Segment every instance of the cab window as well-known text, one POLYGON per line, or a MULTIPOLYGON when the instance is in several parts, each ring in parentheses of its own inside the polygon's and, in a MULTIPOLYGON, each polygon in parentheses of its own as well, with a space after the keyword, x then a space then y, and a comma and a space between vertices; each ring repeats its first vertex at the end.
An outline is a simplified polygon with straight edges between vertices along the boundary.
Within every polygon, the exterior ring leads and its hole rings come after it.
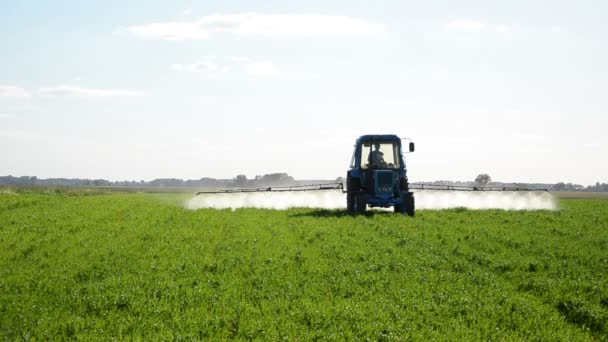
POLYGON ((400 167, 400 157, 399 159, 400 152, 399 143, 395 142, 369 142, 362 144, 360 159, 361 163, 361 169, 395 169, 400 167))

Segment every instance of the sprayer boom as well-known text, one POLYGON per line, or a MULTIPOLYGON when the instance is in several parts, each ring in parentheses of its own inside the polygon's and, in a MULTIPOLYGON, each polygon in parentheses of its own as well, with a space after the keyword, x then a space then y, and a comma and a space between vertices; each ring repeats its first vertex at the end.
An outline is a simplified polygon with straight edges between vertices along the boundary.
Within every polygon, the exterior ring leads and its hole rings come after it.
POLYGON ((409 183, 409 189, 418 190, 445 191, 541 191, 548 192, 548 189, 538 188, 531 188, 515 186, 467 186, 449 185, 435 184, 413 183, 409 183))
POLYGON ((402 139, 392 133, 383 135, 363 135, 356 140, 350 165, 344 185, 340 183, 332 183, 286 186, 274 186, 258 188, 233 188, 218 190, 200 191, 196 195, 212 194, 313 191, 330 190, 336 190, 346 194, 346 206, 348 211, 356 213, 364 213, 367 207, 377 207, 386 208, 393 207, 396 212, 414 216, 415 209, 414 192, 419 191, 460 191, 483 192, 516 192, 549 191, 542 189, 515 186, 466 186, 442 184, 409 183, 405 162, 404 153, 414 152, 415 148, 414 143, 408 138, 407 151, 402 150, 402 139))
MULTIPOLYGON (((199 192, 195 195, 208 194, 246 193, 263 192, 285 192, 308 191, 333 190, 340 190, 345 193, 347 192, 342 183, 321 183, 319 184, 313 184, 289 186, 277 186, 257 188, 238 188, 202 191, 199 192)), ((507 191, 516 191, 520 192, 527 191, 549 191, 546 189, 538 189, 514 186, 465 186, 438 184, 409 183, 409 190, 448 191, 507 191)))
POLYGON ((268 192, 308 191, 331 190, 343 190, 343 183, 324 183, 322 184, 296 185, 297 186, 279 186, 259 188, 244 188, 228 189, 205 191, 198 192, 196 196, 203 194, 213 194, 236 193, 268 192))

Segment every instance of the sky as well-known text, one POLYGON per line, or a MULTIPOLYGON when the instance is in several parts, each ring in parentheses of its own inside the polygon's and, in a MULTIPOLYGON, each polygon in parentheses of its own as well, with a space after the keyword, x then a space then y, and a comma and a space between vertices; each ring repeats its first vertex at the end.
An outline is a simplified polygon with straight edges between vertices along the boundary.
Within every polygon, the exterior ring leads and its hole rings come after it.
POLYGON ((416 142, 416 152, 405 155, 411 181, 473 180, 478 173, 488 173, 495 181, 596 183, 608 181, 608 30, 606 1, 387 1, 318 0, 304 1, 59 1, 0 0, 0 175, 143 180, 158 178, 198 179, 204 177, 229 178, 241 173, 250 176, 284 171, 298 179, 333 179, 346 174, 356 137, 365 134, 396 134, 416 142))

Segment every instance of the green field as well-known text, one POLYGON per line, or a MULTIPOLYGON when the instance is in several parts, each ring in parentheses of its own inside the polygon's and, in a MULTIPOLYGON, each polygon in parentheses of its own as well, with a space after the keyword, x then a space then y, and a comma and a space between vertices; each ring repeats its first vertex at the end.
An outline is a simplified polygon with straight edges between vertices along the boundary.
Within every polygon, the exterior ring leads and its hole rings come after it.
POLYGON ((512 212, 499 210, 474 211, 463 209, 418 212, 415 218, 384 212, 355 217, 340 211, 301 209, 278 211, 257 209, 188 211, 181 206, 185 194, 146 194, 31 190, 0 192, 0 339, 81 340, 136 339, 183 340, 227 339, 310 340, 608 340, 608 199, 562 199, 559 211, 512 212))

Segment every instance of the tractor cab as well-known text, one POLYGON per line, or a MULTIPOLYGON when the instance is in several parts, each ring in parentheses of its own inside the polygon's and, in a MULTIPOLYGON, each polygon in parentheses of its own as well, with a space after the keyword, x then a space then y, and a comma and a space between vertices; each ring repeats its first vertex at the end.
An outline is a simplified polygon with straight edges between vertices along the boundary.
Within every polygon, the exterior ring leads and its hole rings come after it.
MULTIPOLYGON (((414 203, 413 194, 409 190, 404 158, 402 152, 402 139, 395 135, 365 135, 358 138, 356 142, 349 170, 347 174, 347 207, 349 211, 360 212, 365 212, 367 205, 371 207, 394 207, 395 211, 404 213, 414 216, 414 203)), ((411 141, 407 147, 410 152, 414 152, 414 145, 411 141)))
POLYGON ((363 169, 399 169, 401 163, 400 146, 400 142, 382 141, 375 141, 373 142, 369 141, 361 145, 360 167, 363 169))

